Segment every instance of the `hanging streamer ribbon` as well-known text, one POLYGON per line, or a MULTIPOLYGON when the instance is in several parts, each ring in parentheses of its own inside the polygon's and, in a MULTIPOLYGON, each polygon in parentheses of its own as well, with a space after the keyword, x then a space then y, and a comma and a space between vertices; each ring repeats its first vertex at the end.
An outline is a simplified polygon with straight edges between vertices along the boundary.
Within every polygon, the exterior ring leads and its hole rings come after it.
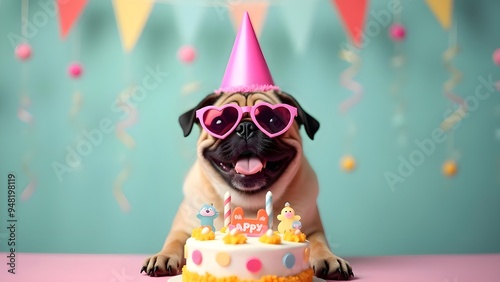
POLYGON ((125 166, 119 174, 115 180, 113 187, 113 193, 115 198, 119 205, 122 210, 122 211, 126 212, 130 210, 130 204, 127 198, 123 192, 122 188, 125 182, 128 178, 131 172, 131 170, 130 166, 125 166))
POLYGON ((17 116, 21 121, 29 125, 31 125, 34 123, 34 119, 32 115, 28 110, 29 106, 31 105, 31 101, 28 96, 23 96, 20 101, 19 110, 18 108, 17 116))
POLYGON ((187 96, 199 90, 201 85, 200 82, 196 81, 192 81, 194 82, 189 82, 185 84, 182 88, 182 94, 183 96, 187 96))
POLYGON ((443 60, 446 68, 451 74, 451 78, 447 80, 444 84, 444 94, 447 99, 454 103, 459 105, 458 109, 451 114, 451 115, 444 119, 440 126, 442 130, 446 131, 450 129, 457 123, 465 116, 467 111, 467 107, 464 99, 452 92, 455 86, 459 84, 462 79, 462 73, 458 69, 454 67, 452 63, 452 59, 458 54, 459 50, 458 46, 454 45, 446 50, 443 56, 443 60))
POLYGON ((36 184, 37 182, 35 177, 31 170, 30 171, 29 165, 33 159, 32 154, 29 153, 25 155, 22 166, 24 174, 28 176, 29 182, 27 185, 23 190, 21 194, 21 200, 28 200, 36 190, 36 184))
MULTIPOLYGON (((135 147, 136 141, 124 130, 136 124, 138 117, 138 112, 136 108, 131 104, 129 102, 130 97, 134 94, 132 86, 122 92, 118 97, 118 106, 124 110, 128 114, 127 118, 119 122, 116 127, 116 136, 127 148, 132 149, 135 147)), ((115 180, 113 188, 113 192, 114 196, 120 207, 122 211, 126 212, 130 210, 130 206, 129 202, 127 198, 123 192, 123 186, 126 180, 129 178, 131 171, 130 165, 125 165, 119 173, 115 180)))
POLYGON ((128 114, 127 118, 119 122, 116 127, 116 135, 119 140, 130 149, 133 149, 135 146, 135 140, 124 130, 136 124, 138 116, 138 111, 133 105, 129 103, 129 99, 132 94, 131 89, 128 89, 120 94, 119 98, 118 106, 124 110, 128 114))
MULTIPOLYGON (((30 149, 25 154, 22 161, 23 174, 26 175, 29 181, 21 193, 21 200, 28 200, 36 189, 36 178, 30 167, 30 165, 33 159, 34 151, 32 143, 30 149)), ((21 90, 20 95, 21 95, 19 109, 18 107, 17 116, 20 121, 30 126, 31 131, 35 122, 34 116, 30 113, 29 108, 31 105, 31 101, 27 94, 27 90, 21 90)), ((21 5, 21 34, 25 41, 28 37, 27 35, 29 11, 29 0, 22 0, 21 5)), ((22 46, 18 46, 16 49, 16 54, 21 61, 24 61, 29 59, 31 55, 31 48, 27 42, 23 42, 22 46), (22 48, 24 52, 17 53, 22 50, 17 49, 22 48)), ((28 80, 27 65, 23 64, 22 68, 21 81, 24 88, 28 80)), ((28 140, 32 141, 33 137, 27 137, 28 140)))
POLYGON ((361 59, 359 55, 355 52, 351 50, 346 49, 342 49, 340 53, 340 58, 351 64, 343 71, 340 76, 340 81, 341 85, 348 89, 352 91, 353 94, 342 102, 339 107, 342 114, 344 114, 355 105, 361 101, 363 94, 363 88, 361 84, 352 78, 358 73, 361 65, 361 59))
POLYGON ((77 91, 73 94, 72 99, 72 104, 69 112, 70 116, 71 119, 73 120, 80 111, 82 107, 83 103, 83 95, 79 92, 81 91, 77 91))

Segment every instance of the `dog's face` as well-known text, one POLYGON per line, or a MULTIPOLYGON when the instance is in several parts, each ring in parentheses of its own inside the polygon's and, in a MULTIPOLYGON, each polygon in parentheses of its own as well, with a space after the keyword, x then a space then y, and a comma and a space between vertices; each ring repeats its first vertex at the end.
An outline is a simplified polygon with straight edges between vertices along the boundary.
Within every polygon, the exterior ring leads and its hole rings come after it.
MULTIPOLYGON (((193 109, 181 116, 179 120, 186 136, 190 133, 193 123, 198 121, 195 117, 195 111, 208 105, 219 106, 230 104, 235 104, 241 107, 246 106, 253 106, 263 102, 273 105, 284 103, 297 108, 298 115, 290 128, 284 133, 275 137, 270 137, 257 127, 248 114, 244 114, 241 120, 232 132, 222 139, 214 137, 205 130, 201 132, 198 142, 198 158, 210 181, 219 194, 223 195, 228 189, 233 194, 243 194, 247 197, 264 193, 269 190, 273 190, 273 193, 280 193, 273 185, 284 189, 286 185, 276 185, 290 179, 298 168, 302 152, 302 143, 298 127, 303 124, 308 134, 312 139, 320 124, 313 118, 303 111, 299 104, 290 96, 280 92, 270 91, 268 92, 238 93, 230 93, 212 94, 208 96, 198 105, 193 109)), ((272 121, 273 108, 266 108, 270 113, 272 121)))

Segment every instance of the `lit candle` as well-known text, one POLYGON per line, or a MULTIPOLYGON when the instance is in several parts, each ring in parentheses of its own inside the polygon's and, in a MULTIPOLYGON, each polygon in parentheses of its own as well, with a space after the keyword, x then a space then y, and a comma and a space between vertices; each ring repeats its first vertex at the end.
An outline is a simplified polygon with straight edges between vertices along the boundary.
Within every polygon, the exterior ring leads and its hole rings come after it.
POLYGON ((231 219, 231 196, 229 192, 229 191, 225 193, 224 198, 224 226, 226 227, 230 225, 231 219))

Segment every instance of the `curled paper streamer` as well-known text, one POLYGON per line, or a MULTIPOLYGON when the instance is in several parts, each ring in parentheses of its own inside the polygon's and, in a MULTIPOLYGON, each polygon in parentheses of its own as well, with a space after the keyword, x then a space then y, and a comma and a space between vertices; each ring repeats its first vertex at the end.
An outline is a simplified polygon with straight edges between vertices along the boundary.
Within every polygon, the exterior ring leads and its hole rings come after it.
POLYGON ((120 172, 115 180, 113 187, 113 193, 116 200, 122 210, 122 211, 126 212, 130 210, 130 204, 122 189, 123 185, 129 176, 131 170, 130 166, 126 166, 120 172))
POLYGON ((442 130, 446 131, 453 127, 457 123, 465 116, 467 111, 467 107, 464 99, 457 95, 453 93, 453 90, 459 83, 462 79, 462 73, 456 68, 452 64, 452 59, 458 54, 459 50, 458 46, 454 45, 446 50, 443 55, 443 59, 445 67, 451 74, 451 78, 447 80, 444 84, 444 93, 445 97, 453 103, 458 104, 459 108, 443 120, 440 126, 442 130))
POLYGON ((361 58, 354 51, 346 49, 342 49, 340 53, 340 58, 346 61, 351 64, 351 65, 342 72, 340 76, 340 81, 341 85, 348 89, 352 91, 353 94, 342 102, 339 107, 342 114, 344 114, 355 105, 360 102, 363 94, 363 89, 361 84, 352 78, 358 73, 361 63, 361 58))
POLYGON ((390 92, 394 98, 396 103, 396 106, 393 117, 393 126, 397 129, 398 133, 398 144, 402 145, 406 144, 407 136, 405 128, 404 116, 405 106, 403 97, 402 92, 403 87, 405 78, 405 74, 402 69, 405 61, 405 57, 401 50, 400 46, 396 46, 396 52, 391 59, 391 65, 394 70, 395 76, 393 81, 391 85, 390 92))
POLYGON ((182 95, 185 96, 189 95, 199 90, 200 88, 200 82, 196 81, 195 81, 185 84, 182 88, 182 95))
POLYGON ((118 104, 119 107, 124 109, 128 113, 128 117, 117 124, 116 129, 116 135, 119 140, 130 149, 135 148, 135 140, 124 130, 134 125, 137 121, 138 116, 138 112, 136 108, 128 102, 130 95, 128 90, 121 95, 120 100, 118 104))
POLYGON ((78 91, 74 93, 72 99, 72 103, 69 114, 70 114, 70 117, 73 118, 79 113, 83 103, 83 98, 82 94, 78 91))
POLYGON ((17 117, 23 122, 30 125, 33 124, 34 120, 33 116, 31 114, 28 110, 28 109, 31 104, 31 100, 27 96, 23 96, 21 99, 19 108, 17 113, 17 117))
POLYGON ((21 193, 21 200, 28 200, 36 190, 36 179, 30 168, 30 164, 32 160, 32 155, 31 153, 27 153, 23 159, 22 167, 25 174, 26 175, 28 176, 29 182, 26 187, 25 187, 21 193))

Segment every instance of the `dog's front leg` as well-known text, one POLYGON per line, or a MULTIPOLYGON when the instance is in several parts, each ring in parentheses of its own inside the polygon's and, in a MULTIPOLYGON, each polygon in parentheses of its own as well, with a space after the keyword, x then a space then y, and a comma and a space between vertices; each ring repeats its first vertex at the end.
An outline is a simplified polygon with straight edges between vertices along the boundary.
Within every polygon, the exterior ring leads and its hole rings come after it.
POLYGON ((351 267, 347 261, 333 254, 329 247, 324 234, 321 230, 308 235, 308 239, 311 245, 310 261, 315 273, 316 277, 329 280, 349 280, 350 277, 354 275, 351 267))
POLYGON ((184 263, 184 246, 186 241, 191 235, 186 231, 192 229, 190 223, 186 220, 185 203, 183 202, 180 209, 177 213, 168 236, 161 251, 145 260, 141 269, 141 273, 144 272, 150 276, 171 276, 180 274, 184 263))

